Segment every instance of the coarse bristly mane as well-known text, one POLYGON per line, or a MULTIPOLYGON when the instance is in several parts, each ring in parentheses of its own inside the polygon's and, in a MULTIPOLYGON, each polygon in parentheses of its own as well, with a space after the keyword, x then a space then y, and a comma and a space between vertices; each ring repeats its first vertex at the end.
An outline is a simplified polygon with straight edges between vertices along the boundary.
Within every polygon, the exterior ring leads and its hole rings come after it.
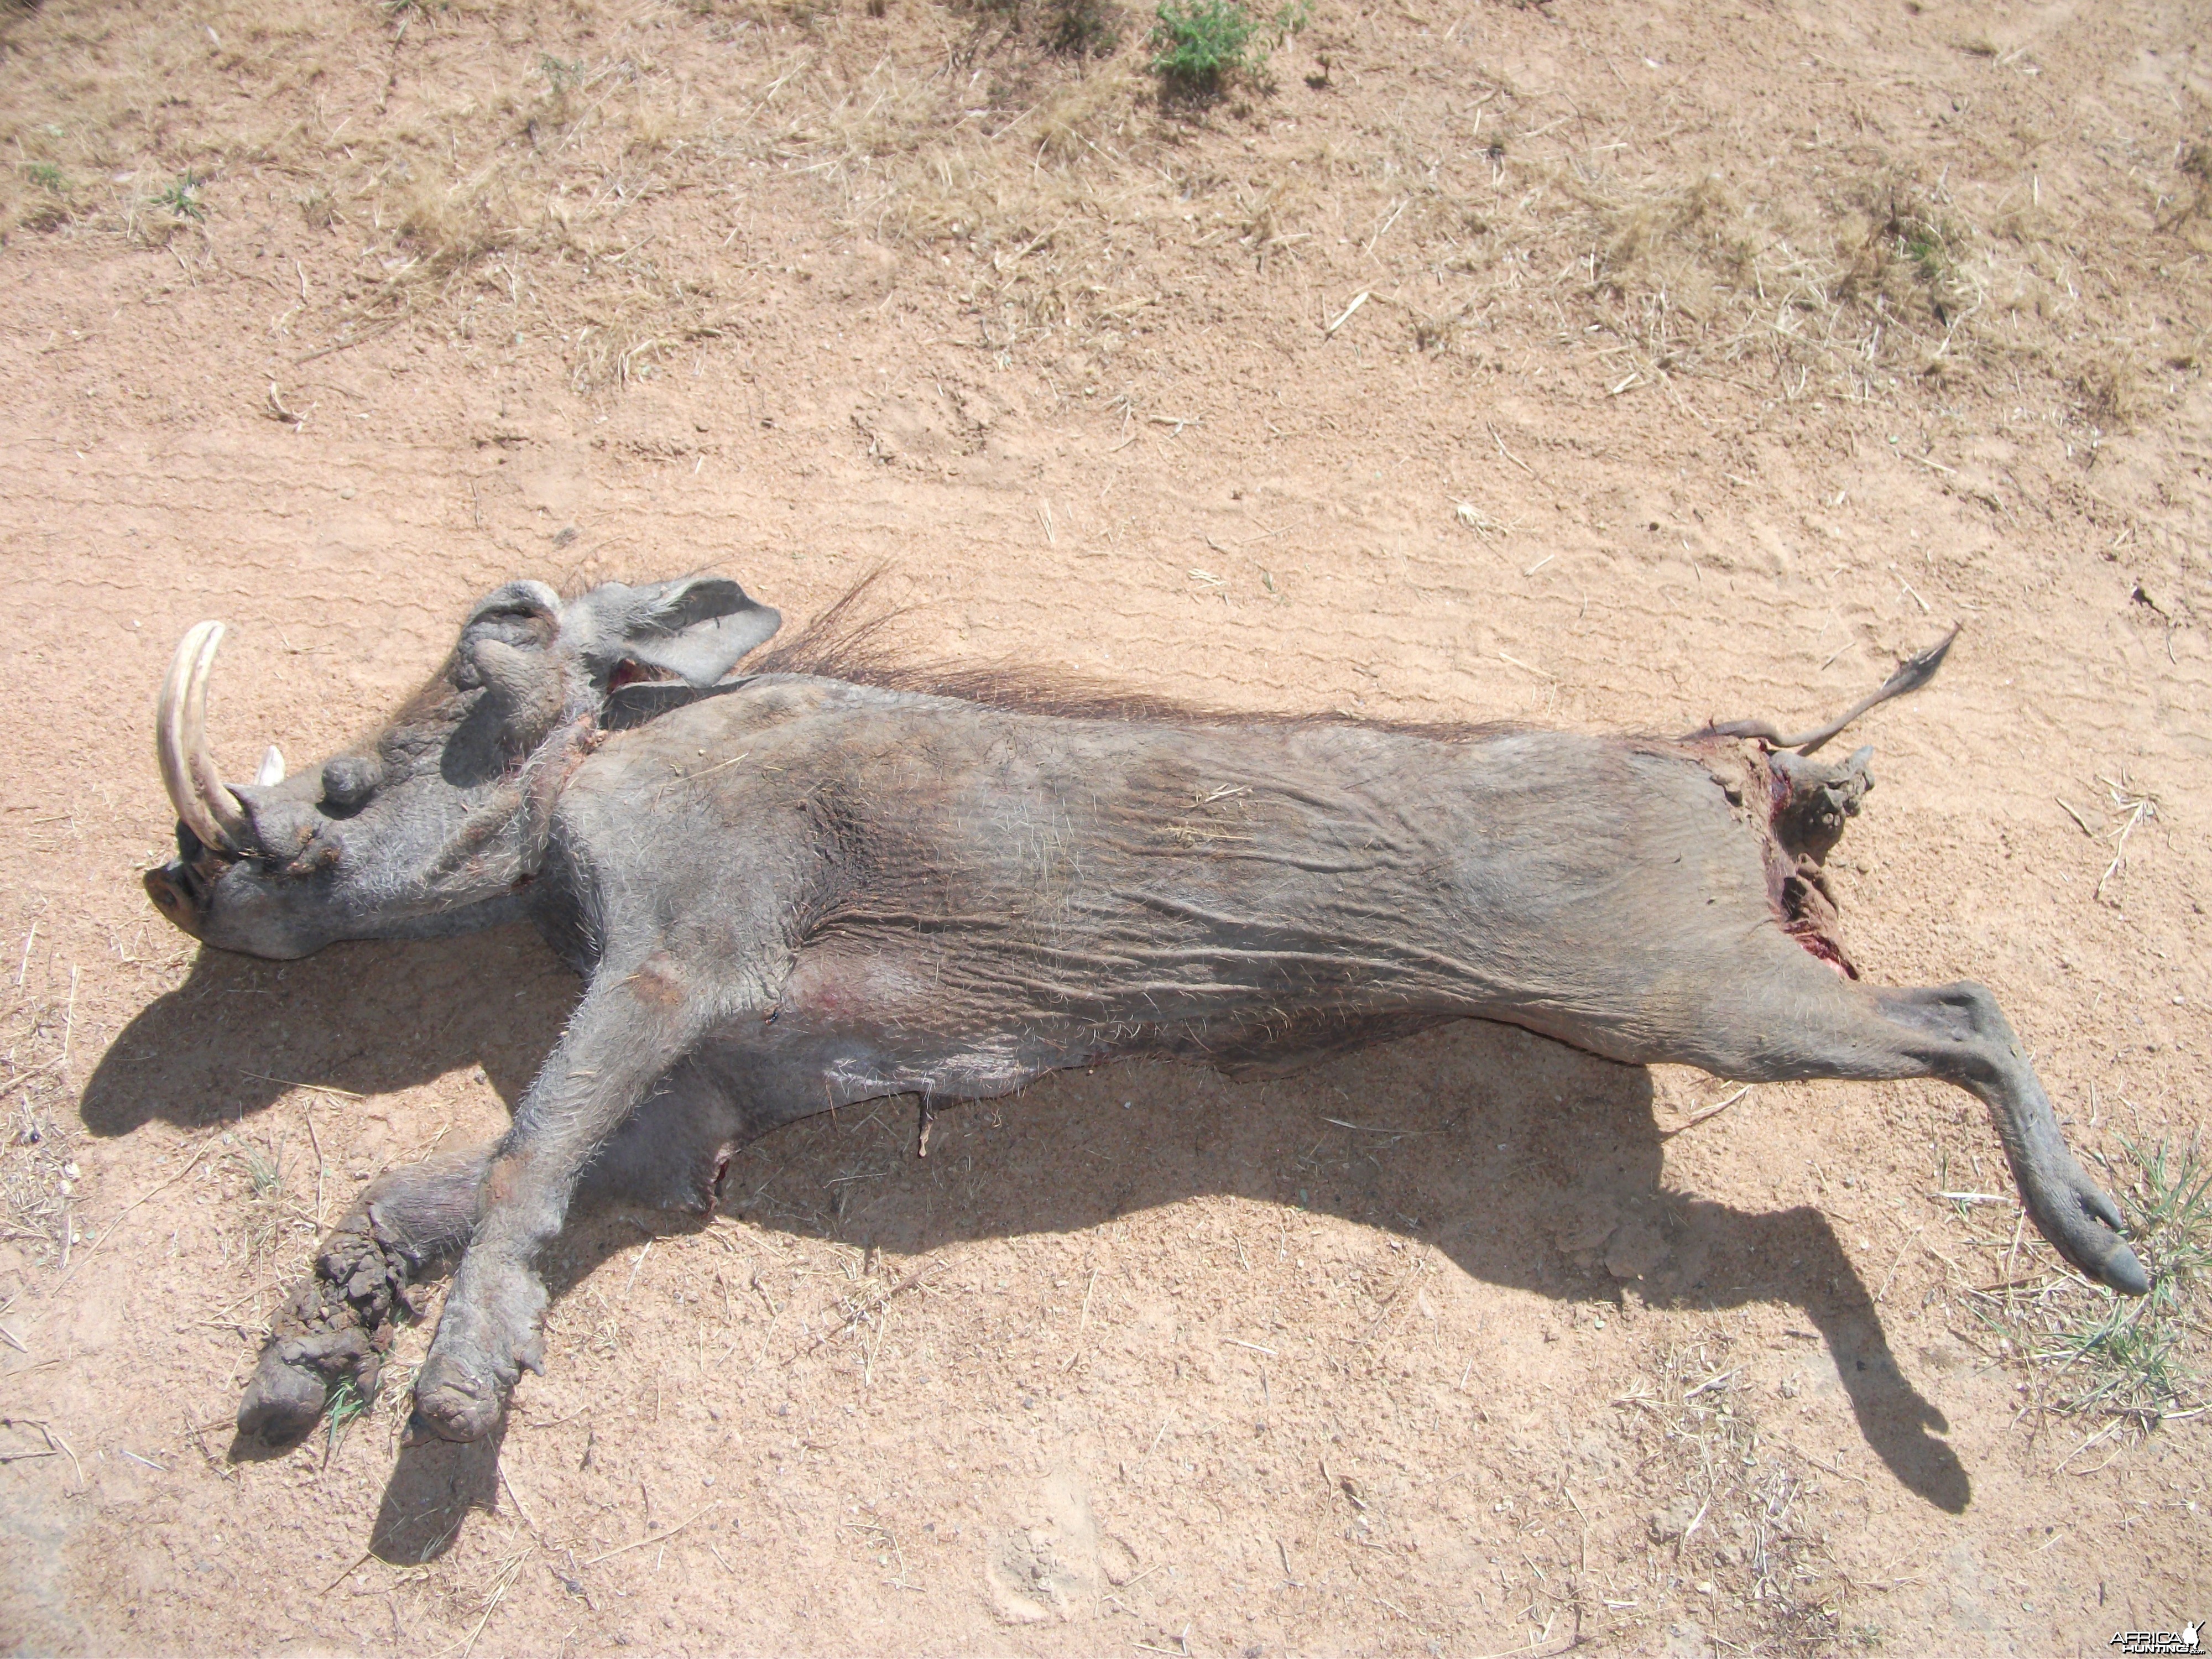
POLYGON ((989 708, 1060 717, 1180 724, 1267 726, 1340 726, 1382 730, 1449 740, 1470 738, 1525 727, 1519 722, 1434 722, 1356 716, 1339 711, 1248 712, 1209 708, 1072 674, 1016 664, 957 665, 902 657, 886 635, 908 611, 872 603, 886 568, 878 566, 790 637, 745 662, 746 675, 792 674, 831 678, 882 689, 965 701, 989 708))

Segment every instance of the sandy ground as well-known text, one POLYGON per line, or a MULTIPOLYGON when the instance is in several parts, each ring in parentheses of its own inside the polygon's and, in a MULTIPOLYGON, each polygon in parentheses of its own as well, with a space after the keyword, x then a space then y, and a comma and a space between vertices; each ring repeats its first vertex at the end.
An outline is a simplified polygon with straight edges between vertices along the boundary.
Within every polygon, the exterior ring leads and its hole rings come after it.
POLYGON ((150 698, 182 629, 228 620, 213 720, 226 758, 328 754, 434 666, 471 599, 511 574, 572 584, 714 568, 800 617, 881 563, 914 646, 951 659, 1036 662, 1221 704, 1678 731, 1712 716, 1823 714, 1957 619, 1966 630, 1935 687, 1867 720, 1880 786, 1833 866, 1852 948, 1875 981, 1985 980, 2001 997, 2085 1154, 2189 1136, 2207 1116, 2212 317, 2212 13, 2194 4, 1321 5, 1258 83, 1182 112, 1156 106, 1135 19, 1103 61, 1049 53, 1046 12, 625 4, 49 3, 0 13, 7 240, 0 251, 0 640, 12 733, 1 763, 0 1638, 21 1652, 1332 1653, 2104 1652, 2113 1632, 2212 1615, 2205 1423, 2064 1412, 2075 1379, 2030 1357, 2038 1328, 2095 1313, 2011 1206, 1930 1196, 2010 1191, 1980 1109, 1935 1085, 1762 1086, 1743 1097, 1698 1073, 1620 1069, 1510 1030, 1468 1025, 1261 1085, 1151 1066, 1069 1076, 942 1118, 921 1163, 909 1102, 803 1124, 745 1152, 717 1221, 614 1212, 577 1225, 556 1261, 548 1354, 495 1446, 401 1451, 405 1389, 280 1459, 234 1458, 228 1420, 275 1303, 355 1191, 392 1164, 497 1133, 576 987, 532 934, 336 949, 288 967, 198 952, 137 889, 172 830, 150 753, 150 698))

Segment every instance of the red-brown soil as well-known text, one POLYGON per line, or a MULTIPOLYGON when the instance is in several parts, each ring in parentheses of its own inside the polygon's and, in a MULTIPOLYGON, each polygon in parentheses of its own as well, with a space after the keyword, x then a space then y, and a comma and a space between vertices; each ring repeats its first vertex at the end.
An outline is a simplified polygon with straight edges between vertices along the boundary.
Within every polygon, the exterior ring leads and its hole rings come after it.
POLYGON ((720 1220, 615 1212, 579 1224, 556 1261, 548 1356, 495 1447, 399 1450, 416 1325, 374 1410, 275 1461, 232 1461, 228 1421, 270 1313, 355 1191, 392 1163, 495 1134, 562 1023, 575 986, 532 934, 339 949, 287 966, 200 953, 138 891, 172 830, 150 751, 150 699, 182 629, 228 621, 213 720, 228 763, 328 754, 434 666, 471 598, 517 573, 568 584, 714 568, 800 618, 880 563, 909 643, 947 659, 1057 666, 1216 703, 1675 732, 1714 717, 1818 718, 1961 619, 1943 677, 1865 722, 1880 786, 1832 866, 1853 954, 1872 980, 1994 987, 2086 1155, 2190 1136, 2207 1117, 2212 281, 2212 16, 2201 3, 1349 4, 1323 0, 1256 81, 1207 106, 1160 107, 1134 13, 1113 58, 1054 57, 1045 13, 851 5, 52 0, 0 11, 0 649, 12 736, 0 763, 0 1641, 26 1653, 1387 1653, 2104 1652, 2112 1632, 2212 1614, 2205 1419, 2083 1414, 2031 1333, 2098 1306, 2016 1223, 2002 1163, 1981 1109, 1937 1085, 1764 1086, 1685 1128, 1732 1090, 1698 1073, 1620 1069, 1513 1030, 1468 1025, 1261 1085, 1150 1066, 1068 1076, 940 1119, 921 1162, 908 1102, 806 1123, 743 1154, 720 1220))

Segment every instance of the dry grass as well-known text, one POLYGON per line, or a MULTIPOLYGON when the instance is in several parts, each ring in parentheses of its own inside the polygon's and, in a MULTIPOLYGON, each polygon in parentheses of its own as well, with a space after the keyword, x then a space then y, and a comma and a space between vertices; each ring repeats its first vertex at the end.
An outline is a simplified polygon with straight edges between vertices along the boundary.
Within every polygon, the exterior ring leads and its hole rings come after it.
POLYGON ((1810 1521, 1802 1506, 1815 1474, 1800 1456, 1761 1432, 1740 1360, 1732 1360, 1724 1341, 1677 1348, 1661 1356, 1655 1377, 1639 1379, 1615 1405, 1629 1414, 1641 1455, 1638 1462, 1651 1488, 1671 1494, 1647 1517, 1646 1586, 1662 1601, 1678 1595, 1699 1597, 1732 1638, 1778 1644, 1785 1650, 1824 1648, 1838 1635, 1829 1573, 1813 1560, 1810 1521))
MULTIPOLYGON (((925 9, 896 31, 874 27, 874 11, 812 3, 630 8, 582 0, 519 39, 491 9, 402 5, 368 14, 287 10, 239 0, 210 15, 114 23, 65 1, 3 24, 15 59, 0 76, 0 234, 230 242, 252 191, 271 182, 350 266, 347 283, 301 305, 298 337, 326 347, 404 323, 465 337, 557 337, 580 392, 646 375, 675 343, 723 332, 754 301, 745 202, 763 187, 822 189, 856 237, 948 255, 964 297, 998 313, 1009 337, 1060 331, 1084 342, 1159 300, 1144 267, 1153 252, 1206 253, 1256 276, 1331 242, 1355 248, 1393 273, 1370 287, 1404 319, 1407 349, 1480 353, 1468 325, 1494 313, 1613 339, 1619 387, 1714 375, 1796 396, 1891 397, 1996 362, 2047 369, 2081 420, 2123 426, 2143 399, 2127 349, 2070 347, 2083 299, 2052 247, 2039 185, 1966 199, 1875 149, 1838 143, 1808 179, 1685 159, 1591 111, 1567 112, 1479 67, 1450 117, 1424 130, 1409 115, 1324 139, 1236 147, 1236 129, 1265 133, 1284 97, 1198 117, 1161 107, 1128 19, 1092 1, 925 9), (237 95, 225 106, 173 109, 163 88, 213 53, 237 95), (720 246, 696 236, 700 197, 727 204, 720 246), (380 76, 376 120, 328 117, 326 108, 355 107, 380 76)), ((2182 234, 2203 223, 2212 170, 2201 144, 2178 156, 2163 223, 2182 234)))
POLYGON ((2136 1300, 2106 1296, 2060 1326, 2057 1342, 2035 1355, 2076 1373, 2078 1381, 2063 1405, 2070 1412, 2103 1412, 2156 1421, 2192 1408, 2201 1398, 2201 1384, 2185 1351, 2212 1330, 2205 1304, 2206 1282, 2212 1278, 2212 1173, 2194 1139, 2185 1146, 2123 1145, 2129 1168, 2106 1170, 2118 1180, 2130 1224, 2154 1280, 2150 1295, 2136 1300))
POLYGON ((1996 1265, 1991 1285, 1962 1287, 1964 1296, 2000 1355, 2021 1371, 2027 1409, 2093 1424, 2086 1437, 2076 1436, 2063 1462, 2110 1455, 2171 1420, 2197 1418, 2205 1408, 2197 1353, 2212 1328, 2206 1292, 2212 1285, 2212 1169, 2194 1139, 2183 1145, 2123 1143, 2119 1159, 2098 1158, 2108 1188, 2118 1194, 2134 1245, 2154 1281, 2144 1298, 2124 1298, 2081 1278, 2031 1233, 2012 1206, 1955 1206, 1978 1256, 1996 1265))
POLYGON ((74 1083, 71 1075, 76 975, 42 959, 35 929, 23 944, 21 958, 0 973, 0 1243, 19 1251, 32 1271, 61 1270, 85 1240, 75 1145, 74 1083))
POLYGON ((2185 144, 2175 165, 2177 178, 2174 190, 2160 199, 2160 228, 2179 237, 2184 243, 2201 252, 2212 252, 2212 140, 2201 139, 2185 144))
POLYGON ((1863 160, 1819 200, 1789 209, 1751 199, 1745 187, 1716 172, 1628 173, 1613 143, 1590 148, 1604 163, 1578 154, 1537 160, 1506 122, 1488 153, 1498 179, 1489 204, 1473 195, 1440 200, 1431 222, 1457 220, 1477 233, 1444 262, 1444 269, 1489 278, 1440 317, 1416 322, 1416 343, 1431 349, 1448 345, 1459 324, 1528 288, 1532 272, 1555 272, 1550 294, 1623 343, 1623 366, 1654 380, 1678 374, 1756 377, 1799 396, 1815 383, 1861 399, 1896 386, 1898 374, 1925 373, 1971 353, 1988 285, 1986 240, 1945 207, 1935 188, 1874 157, 1863 160), (1512 195, 1502 187, 1516 172, 1529 187, 1512 195))
POLYGON ((2131 423, 2141 402, 2141 387, 2134 365, 2123 357, 2099 354, 2075 372, 2071 381, 2083 416, 2094 427, 2106 430, 2124 430, 2131 423))

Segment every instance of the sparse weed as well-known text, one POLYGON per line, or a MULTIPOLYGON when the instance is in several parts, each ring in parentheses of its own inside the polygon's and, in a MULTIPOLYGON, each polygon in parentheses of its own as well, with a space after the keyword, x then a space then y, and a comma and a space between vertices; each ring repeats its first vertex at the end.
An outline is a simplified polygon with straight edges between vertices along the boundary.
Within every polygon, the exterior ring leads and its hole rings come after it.
POLYGON ((1304 27, 1307 15, 1304 0, 1285 5, 1271 23, 1254 15, 1237 0, 1190 0, 1187 5, 1166 0, 1158 6, 1149 42, 1155 52, 1151 66, 1171 91, 1186 97, 1204 98, 1218 94, 1226 81, 1235 76, 1256 77, 1263 71, 1272 48, 1304 27))
POLYGON ((1706 1587, 1784 1640, 1785 1651, 1832 1643, 1837 1634, 1834 1612, 1818 1594, 1817 1572, 1807 1559, 1806 1480, 1796 1462, 1760 1431, 1741 1364, 1714 1359, 1703 1344, 1674 1349, 1658 1358, 1656 1377, 1640 1381, 1614 1404, 1635 1409, 1628 1422, 1644 1452, 1638 1466, 1673 1497, 1648 1517, 1651 1541, 1673 1553, 1673 1573, 1706 1579, 1706 1587))
POLYGON ((492 203, 491 179, 481 175, 456 180, 450 186, 431 178, 403 175, 394 183, 398 229, 421 265, 422 274, 443 278, 501 245, 506 239, 492 203))
POLYGON ((257 1143, 240 1135, 224 1161, 245 1182, 246 1190, 235 1211, 239 1259, 249 1264, 269 1261, 283 1247, 289 1232, 309 1225, 307 1218, 287 1204, 282 1140, 272 1133, 267 1140, 257 1143))
POLYGON ((2160 230, 2177 234, 2200 252, 2212 252, 2212 140, 2200 140, 2185 144, 2175 167, 2183 182, 2169 210, 2158 221, 2160 230))
POLYGON ((67 1132, 67 1084, 57 1062, 67 1024, 63 1002, 40 999, 8 1010, 7 1024, 0 1030, 0 1064, 16 1068, 17 1081, 0 1119, 0 1234, 18 1243, 40 1267, 53 1267, 66 1261, 82 1202, 73 1192, 78 1174, 67 1132))
POLYGON ((2179 1149, 2163 1139, 2152 1148, 2122 1141, 2131 1173, 2105 1167, 2119 1186, 2135 1244, 2154 1280, 2148 1296, 2125 1299, 2100 1290, 2091 1292, 2100 1305, 2068 1311, 2033 1358, 2056 1364, 2072 1378, 2070 1391, 2059 1401, 2062 1409, 2077 1413, 2100 1411, 2154 1419, 2192 1398, 2198 1379, 2185 1358, 2184 1347, 2204 1327, 2203 1289, 2212 1269, 2212 1170, 2195 1139, 2179 1149))
POLYGON ((2202 1386, 2190 1352, 2207 1330, 2205 1290, 2212 1279, 2212 1167, 2195 1138, 2179 1147, 2165 1139, 2149 1146, 2122 1140, 2122 1159, 2099 1158, 2128 1220, 2131 1243, 2152 1278, 2151 1290, 2142 1298, 2122 1297, 2062 1269, 2037 1284, 2008 1285, 2002 1295, 1973 1292, 1976 1312, 2008 1348, 2037 1367, 2039 1402, 2062 1413, 2111 1419, 2110 1429, 2146 1431, 2172 1414, 2196 1410, 2202 1386))
POLYGON ((326 186, 317 185, 294 198, 307 226, 317 230, 327 230, 339 217, 334 195, 326 186))
POLYGON ((540 53, 539 70, 556 94, 563 97, 583 83, 586 65, 580 60, 571 62, 548 53, 540 53))
POLYGON ((1920 312, 1947 326, 1978 304, 1978 297, 1963 264, 1968 240, 1962 228, 1923 191, 1902 179, 1878 184, 1866 197, 1861 210, 1847 222, 1840 246, 1845 268, 1833 289, 1838 300, 1881 307, 1905 319, 1920 312))
POLYGON ((331 1394, 327 1407, 325 1452, 323 1461, 325 1467, 337 1455, 352 1424, 367 1414, 372 1402, 360 1390, 353 1380, 349 1378, 341 1381, 331 1394))
MULTIPOLYGON (((1792 398, 1823 384, 1860 401, 1897 386, 1896 372, 1960 370, 2008 329, 2022 363, 2040 354, 2081 417, 2108 428, 2126 423, 2134 382, 2032 337, 2078 298, 2041 269, 2044 212, 2026 191, 1981 216, 1899 154, 1862 152, 1794 198, 1724 159, 1686 174, 1639 169, 1632 144, 1569 141, 1551 112, 1495 75, 1474 125, 1454 114, 1427 132, 1395 127, 1379 143, 1323 135, 1310 155, 1242 176, 1154 166, 1161 145, 1182 143, 1138 93, 1151 83, 1168 109, 1264 82, 1270 52, 1306 21, 1298 0, 1164 0, 1139 52, 1129 0, 956 0, 998 26, 999 80, 958 90, 896 50, 861 74, 812 23, 835 0, 743 0, 748 28, 787 33, 750 86, 714 97, 589 31, 504 48, 506 82, 329 149, 299 142, 308 129, 208 132, 160 161, 135 125, 146 88, 24 112, 0 128, 18 163, 0 173, 0 230, 70 227, 158 244, 213 211, 204 180, 226 155, 278 162, 310 227, 335 233, 360 262, 352 281, 326 288, 343 313, 321 319, 336 331, 443 313, 465 334, 469 313, 533 292, 566 313, 537 324, 562 335, 579 386, 618 386, 652 366, 639 343, 709 326, 704 282, 648 224, 672 191, 728 189, 741 167, 789 168, 838 194, 847 223, 884 240, 962 245, 1016 327, 1085 328, 1150 290, 1123 225, 1154 216, 1163 181, 1198 213, 1200 246, 1240 241, 1261 267, 1306 241, 1316 179, 1379 258, 1429 264, 1443 290, 1403 307, 1411 347, 1453 358, 1480 350, 1472 319, 1525 307, 1537 289, 1631 350, 1609 386, 1688 375, 1777 380, 1792 398), (680 327, 610 328, 606 340, 577 331, 655 303, 674 307, 680 327)), ((2212 145, 2178 143, 2158 198, 2162 229, 2212 246, 2212 145)), ((434 0, 379 0, 381 31, 421 18, 465 29, 479 15, 434 0)), ((180 22, 157 63, 197 62, 204 32, 180 22)), ((728 27, 730 7, 688 0, 679 14, 714 33, 728 27)))
POLYGON ((206 208, 201 195, 204 181, 198 174, 189 170, 178 175, 153 198, 153 206, 166 211, 176 219, 203 222, 206 217, 206 208))
POLYGON ((52 230, 69 222, 73 216, 68 182, 60 167, 49 162, 29 162, 21 168, 24 181, 39 197, 18 206, 21 222, 30 228, 41 231, 52 230))
POLYGON ((1109 0, 1048 0, 1042 36, 1049 50, 1064 57, 1104 58, 1112 55, 1120 46, 1124 27, 1124 12, 1109 0))
POLYGON ((2132 365, 2122 358, 2102 355, 2084 364, 2072 378, 2072 388, 2084 416, 2094 425, 2108 431, 2126 428, 2136 409, 2136 378, 2132 365))
POLYGON ((244 1155, 242 1163, 251 1188, 255 1198, 268 1199, 282 1190, 283 1178, 279 1160, 274 1153, 259 1147, 251 1147, 244 1155))

